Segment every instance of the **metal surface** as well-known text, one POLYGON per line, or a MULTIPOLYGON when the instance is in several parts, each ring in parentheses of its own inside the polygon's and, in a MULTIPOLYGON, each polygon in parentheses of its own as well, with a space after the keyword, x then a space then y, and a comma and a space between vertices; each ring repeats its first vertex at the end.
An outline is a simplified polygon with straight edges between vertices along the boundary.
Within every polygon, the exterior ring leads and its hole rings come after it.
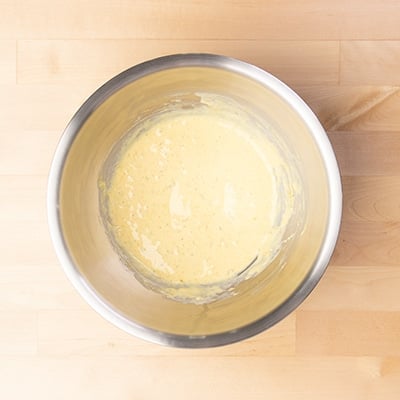
POLYGON ((112 79, 93 94, 76 113, 67 127, 58 145, 51 168, 48 187, 48 214, 51 236, 57 253, 65 272, 75 287, 88 303, 105 318, 127 332, 150 341, 167 345, 185 347, 208 347, 231 343, 261 332, 285 317, 300 304, 315 286, 325 270, 335 246, 340 223, 342 202, 340 177, 335 157, 328 139, 318 120, 305 103, 289 88, 273 76, 258 68, 237 60, 211 54, 188 54, 163 57, 135 66, 112 79), (140 118, 149 115, 179 93, 192 93, 197 91, 221 93, 244 101, 253 106, 261 116, 273 124, 300 163, 306 198, 304 230, 286 256, 286 265, 279 271, 279 259, 264 273, 240 285, 236 296, 204 306, 174 302, 144 288, 122 264, 107 239, 99 217, 97 183, 97 178, 102 165, 114 143, 140 118), (270 277, 271 268, 279 272, 270 277))

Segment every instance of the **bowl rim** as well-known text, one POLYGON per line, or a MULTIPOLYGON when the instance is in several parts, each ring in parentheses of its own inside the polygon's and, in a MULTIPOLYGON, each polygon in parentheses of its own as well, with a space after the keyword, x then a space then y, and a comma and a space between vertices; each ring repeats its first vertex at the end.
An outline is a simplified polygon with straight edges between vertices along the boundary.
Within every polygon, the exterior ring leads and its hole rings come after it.
POLYGON ((240 60, 220 55, 205 53, 186 53, 169 55, 149 60, 132 67, 115 76, 100 87, 85 101, 72 118, 65 129, 58 143, 51 165, 48 179, 47 200, 48 222, 51 239, 58 258, 65 273, 75 288, 91 307, 111 323, 132 335, 151 342, 170 346, 186 348, 205 348, 230 344, 253 336, 269 328, 284 318, 299 306, 316 286, 326 269, 336 244, 340 228, 342 208, 342 192, 340 174, 336 158, 329 140, 323 127, 309 106, 291 89, 276 77, 260 68, 240 60), (87 282, 73 262, 62 233, 62 226, 59 212, 60 186, 64 165, 71 146, 81 127, 93 112, 111 95, 132 82, 148 75, 168 69, 180 68, 181 67, 207 67, 226 70, 245 76, 267 87, 286 101, 302 118, 309 130, 321 154, 327 175, 329 192, 329 207, 327 227, 320 250, 310 271, 300 284, 295 292, 273 311, 257 320, 233 330, 209 335, 195 336, 183 335, 161 332, 132 321, 123 315, 97 293, 95 289, 87 282))

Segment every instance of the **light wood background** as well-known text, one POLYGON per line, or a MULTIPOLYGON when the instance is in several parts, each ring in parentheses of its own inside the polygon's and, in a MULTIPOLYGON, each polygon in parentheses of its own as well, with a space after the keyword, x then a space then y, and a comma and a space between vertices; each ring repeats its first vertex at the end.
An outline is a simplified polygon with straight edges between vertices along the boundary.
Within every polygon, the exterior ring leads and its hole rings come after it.
POLYGON ((379 0, 299 0, 295 1, 217 0, 147 0, 137 1, 119 0, 0 0, 0 398, 5 400, 20 399, 216 399, 393 400, 400 396, 400 2, 379 0), (197 351, 165 348, 133 338, 109 324, 88 307, 67 281, 54 254, 47 229, 45 198, 47 175, 53 152, 64 127, 77 108, 101 83, 134 64, 152 57, 177 52, 213 52, 240 58, 268 70, 293 87, 311 106, 327 129, 338 158, 343 178, 344 200, 343 224, 338 244, 329 269, 319 285, 298 311, 268 331, 244 342, 221 348, 197 351))

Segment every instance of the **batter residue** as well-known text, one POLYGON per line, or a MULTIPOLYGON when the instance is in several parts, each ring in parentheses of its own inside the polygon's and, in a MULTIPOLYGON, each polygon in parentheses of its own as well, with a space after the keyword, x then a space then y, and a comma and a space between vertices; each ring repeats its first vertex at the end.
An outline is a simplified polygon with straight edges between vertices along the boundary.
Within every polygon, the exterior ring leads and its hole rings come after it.
POLYGON ((136 127, 120 149, 108 182, 101 180, 100 185, 107 230, 120 254, 144 284, 168 296, 179 300, 201 303, 215 299, 234 283, 258 273, 268 265, 279 251, 285 230, 293 210, 294 187, 288 176, 288 169, 280 150, 251 120, 222 99, 204 95, 201 106, 188 109, 177 109, 160 114, 136 127))

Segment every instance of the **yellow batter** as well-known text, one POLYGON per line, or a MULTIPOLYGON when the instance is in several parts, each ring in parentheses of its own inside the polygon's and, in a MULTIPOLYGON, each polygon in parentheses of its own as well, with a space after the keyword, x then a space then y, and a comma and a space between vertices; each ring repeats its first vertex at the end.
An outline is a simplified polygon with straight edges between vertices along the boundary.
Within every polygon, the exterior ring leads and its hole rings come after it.
MULTIPOLYGON (((282 204, 282 199, 278 192, 277 171, 285 165, 278 150, 250 121, 231 111, 222 100, 209 100, 201 107, 183 110, 175 110, 160 115, 141 127, 139 136, 132 135, 121 150, 106 191, 106 200, 108 225, 116 245, 126 256, 137 263, 136 271, 154 288, 170 297, 183 297, 186 301, 203 302, 215 295, 241 276, 246 277, 258 272, 270 262, 279 250, 283 234, 291 214, 293 197, 289 184, 285 189, 287 204, 282 204), (178 289, 182 287, 187 291, 181 296, 178 289)), ((285 179, 278 184, 285 185, 285 179)))

